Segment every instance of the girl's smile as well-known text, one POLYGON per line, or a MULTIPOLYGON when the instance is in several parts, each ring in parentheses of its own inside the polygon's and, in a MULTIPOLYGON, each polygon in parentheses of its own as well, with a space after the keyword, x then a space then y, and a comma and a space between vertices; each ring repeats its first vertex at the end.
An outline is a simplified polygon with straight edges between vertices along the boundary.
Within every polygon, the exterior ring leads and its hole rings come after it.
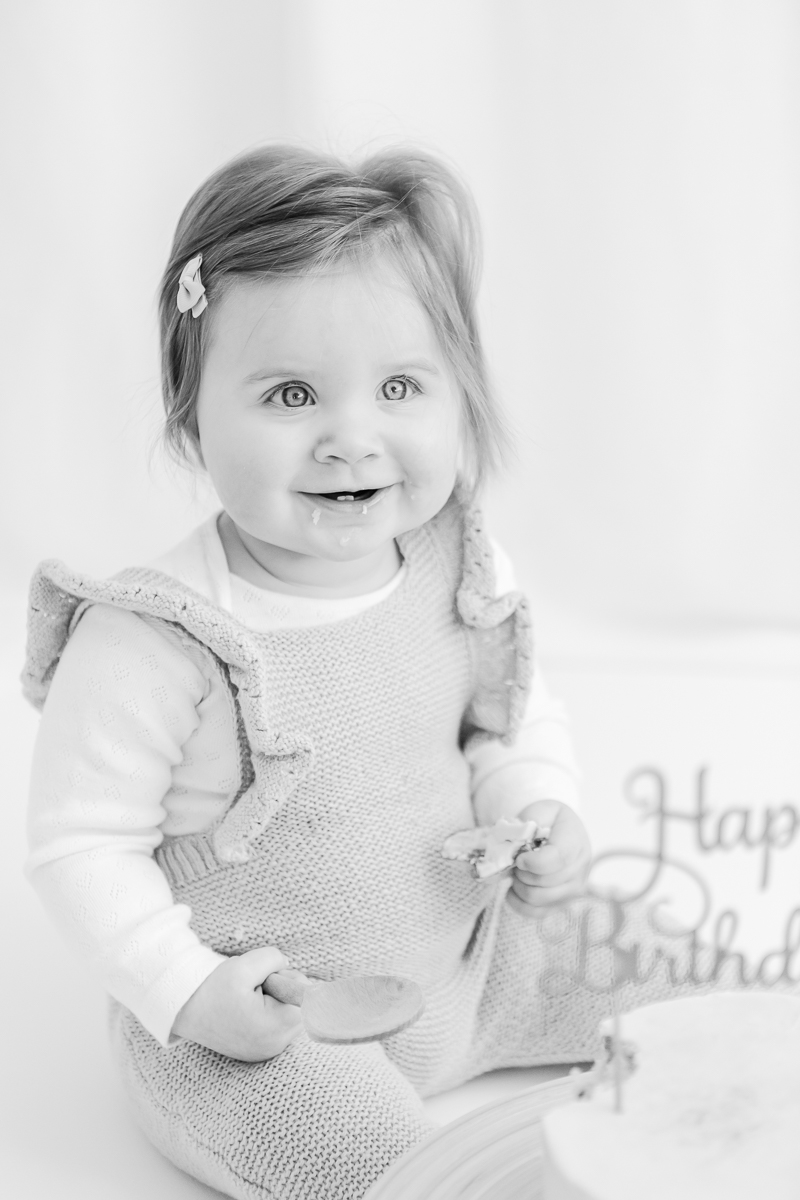
POLYGON ((269 587, 322 595, 352 595, 379 587, 394 575, 399 561, 395 537, 428 521, 446 503, 455 482, 460 438, 461 395, 422 304, 387 258, 377 258, 364 265, 348 265, 326 274, 260 281, 236 280, 208 311, 213 321, 198 399, 198 429, 204 462, 227 514, 219 527, 233 570, 269 587))
POLYGON ((343 516, 356 513, 362 516, 366 516, 371 508, 381 501, 394 484, 388 486, 358 489, 350 491, 345 490, 327 493, 305 493, 316 508, 324 508, 335 514, 337 519, 343 516))

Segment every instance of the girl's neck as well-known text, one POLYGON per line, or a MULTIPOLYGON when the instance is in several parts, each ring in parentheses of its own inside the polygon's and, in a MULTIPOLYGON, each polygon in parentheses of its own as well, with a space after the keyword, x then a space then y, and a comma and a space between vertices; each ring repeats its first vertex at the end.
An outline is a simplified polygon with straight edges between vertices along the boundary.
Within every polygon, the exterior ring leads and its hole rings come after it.
POLYGON ((391 541, 374 554, 349 562, 337 562, 309 557, 258 541, 239 529, 224 511, 216 522, 230 572, 260 588, 281 593, 319 598, 342 598, 361 595, 380 589, 392 579, 402 565, 402 558, 395 542, 391 541))

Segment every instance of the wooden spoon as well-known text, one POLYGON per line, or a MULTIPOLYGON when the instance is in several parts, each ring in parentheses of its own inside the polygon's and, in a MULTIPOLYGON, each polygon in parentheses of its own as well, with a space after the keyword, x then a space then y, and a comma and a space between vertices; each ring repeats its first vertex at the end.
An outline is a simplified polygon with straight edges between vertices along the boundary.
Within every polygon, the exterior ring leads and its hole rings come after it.
POLYGON ((262 985, 263 992, 282 1002, 299 1005, 307 1033, 315 1041, 338 1044, 353 1044, 381 1039, 408 1027, 418 1019, 424 1007, 424 998, 418 985, 412 980, 397 976, 357 976, 341 978, 330 982, 311 980, 297 970, 287 969, 269 975, 262 985))

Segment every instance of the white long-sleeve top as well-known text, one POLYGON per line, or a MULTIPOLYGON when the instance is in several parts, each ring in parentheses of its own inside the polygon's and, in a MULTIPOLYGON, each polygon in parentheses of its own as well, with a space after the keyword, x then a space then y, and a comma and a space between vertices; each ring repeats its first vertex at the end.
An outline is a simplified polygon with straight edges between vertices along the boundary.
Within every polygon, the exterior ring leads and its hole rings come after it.
MULTIPOLYGON (((163 1045, 170 1045, 172 1024, 183 1005, 223 959, 191 930, 189 907, 175 903, 166 880, 152 855, 165 836, 203 831, 223 813, 238 782, 239 762, 235 720, 229 695, 205 659, 146 618, 111 606, 95 605, 87 610, 66 646, 45 704, 35 751, 30 790, 28 875, 54 922, 107 988, 163 1045)), ((578 776, 563 707, 550 697, 537 671, 521 732, 511 748, 490 741, 469 752, 473 797, 478 822, 489 822, 538 798, 558 799, 576 808, 578 776), (525 772, 525 795, 516 806, 503 793, 503 775, 518 782, 520 770, 525 772)), ((264 590, 230 573, 214 516, 153 566, 190 586, 256 631, 314 625, 345 619, 385 599, 403 578, 403 566, 387 585, 365 596, 321 600, 264 590)), ((498 596, 514 587, 513 569, 506 555, 494 546, 498 596)))

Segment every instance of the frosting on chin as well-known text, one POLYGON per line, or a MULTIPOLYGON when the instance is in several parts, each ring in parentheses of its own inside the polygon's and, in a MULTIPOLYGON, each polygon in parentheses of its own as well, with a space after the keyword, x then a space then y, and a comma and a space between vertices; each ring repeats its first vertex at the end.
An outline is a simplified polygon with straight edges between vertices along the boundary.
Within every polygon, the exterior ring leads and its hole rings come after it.
POLYGON ((636 1069, 623 1085, 623 1112, 615 1113, 612 1083, 603 1081, 586 1097, 552 1111, 543 1120, 544 1200, 714 1200, 749 1200, 758 1195, 774 1200, 798 1200, 800 1182, 800 998, 774 993, 718 993, 652 1005, 622 1016, 622 1037, 636 1044, 636 1069))

